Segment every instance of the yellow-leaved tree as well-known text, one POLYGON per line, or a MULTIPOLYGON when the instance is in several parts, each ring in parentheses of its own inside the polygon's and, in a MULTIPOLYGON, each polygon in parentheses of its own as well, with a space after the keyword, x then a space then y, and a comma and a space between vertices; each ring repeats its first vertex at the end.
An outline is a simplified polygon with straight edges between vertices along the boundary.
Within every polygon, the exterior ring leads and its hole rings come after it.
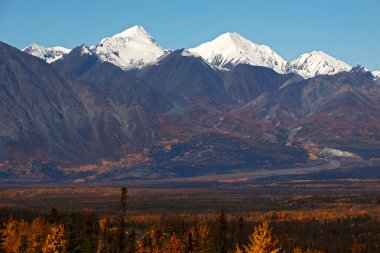
POLYGON ((45 243, 42 249, 43 253, 60 253, 64 252, 66 241, 64 238, 64 229, 63 225, 58 225, 60 226, 53 226, 45 241, 45 243))
POLYGON ((177 235, 173 234, 168 242, 164 244, 162 253, 163 252, 166 253, 179 253, 183 252, 184 248, 179 237, 177 235))
POLYGON ((272 232, 267 221, 264 222, 264 223, 255 228, 254 232, 249 238, 249 244, 244 246, 245 252, 248 253, 277 253, 281 251, 281 247, 280 247, 278 242, 279 241, 274 238, 273 237, 272 232))
POLYGON ((243 253, 243 249, 242 251, 237 243, 236 248, 236 253, 243 253))

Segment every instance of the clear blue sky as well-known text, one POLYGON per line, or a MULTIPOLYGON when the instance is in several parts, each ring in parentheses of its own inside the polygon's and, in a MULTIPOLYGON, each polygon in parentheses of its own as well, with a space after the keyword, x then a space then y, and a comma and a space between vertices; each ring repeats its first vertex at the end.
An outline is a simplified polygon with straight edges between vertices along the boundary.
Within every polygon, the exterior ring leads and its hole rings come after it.
POLYGON ((136 24, 142 25, 164 48, 174 49, 195 46, 228 31, 237 32, 256 43, 267 44, 289 61, 302 53, 314 50, 322 50, 352 65, 360 63, 371 69, 380 68, 380 0, 218 0, 114 0, 91 0, 0 0, 0 40, 20 48, 35 42, 44 46, 60 45, 71 48, 83 43, 89 45, 96 44, 100 39, 114 34, 136 24))

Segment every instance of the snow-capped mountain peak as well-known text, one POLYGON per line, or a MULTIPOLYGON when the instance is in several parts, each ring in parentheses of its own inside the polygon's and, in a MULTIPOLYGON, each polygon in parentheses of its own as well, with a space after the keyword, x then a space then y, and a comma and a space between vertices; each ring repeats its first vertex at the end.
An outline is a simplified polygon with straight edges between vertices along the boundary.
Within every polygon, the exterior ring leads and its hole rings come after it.
POLYGON ((191 52, 196 53, 215 66, 222 68, 231 68, 239 64, 248 64, 256 66, 262 66, 271 68, 280 73, 285 73, 287 61, 277 54, 269 47, 265 45, 260 45, 256 44, 237 33, 232 33, 228 32, 221 35, 209 42, 204 43, 197 47, 188 50, 191 52))
POLYGON ((123 69, 140 68, 155 61, 165 53, 165 52, 147 32, 142 26, 134 26, 111 37, 102 39, 100 43, 90 48, 99 56, 102 61, 107 61, 123 69))
POLYGON ((80 53, 80 55, 94 55, 94 52, 87 46, 83 44, 79 47, 80 53))
POLYGON ((294 60, 289 63, 288 70, 290 72, 294 72, 300 75, 305 78, 309 78, 313 77, 317 75, 330 75, 338 73, 344 71, 349 71, 353 68, 344 62, 337 59, 329 55, 322 51, 315 51, 303 54, 298 57, 294 60))
POLYGON ((35 43, 34 43, 21 50, 23 51, 46 61, 47 63, 51 63, 61 58, 65 55, 69 53, 71 50, 63 47, 58 46, 54 47, 46 48, 35 43))
POLYGON ((133 38, 139 38, 137 37, 149 39, 151 40, 152 38, 146 31, 142 26, 141 26, 136 25, 125 30, 112 36, 113 37, 121 37, 126 38, 124 37, 133 38))
POLYGON ((376 79, 380 79, 380 68, 379 70, 373 71, 372 74, 375 78, 376 79))
POLYGON ((355 65, 357 66, 351 67, 353 68, 349 71, 352 73, 366 73, 370 71, 362 65, 360 64, 355 65))

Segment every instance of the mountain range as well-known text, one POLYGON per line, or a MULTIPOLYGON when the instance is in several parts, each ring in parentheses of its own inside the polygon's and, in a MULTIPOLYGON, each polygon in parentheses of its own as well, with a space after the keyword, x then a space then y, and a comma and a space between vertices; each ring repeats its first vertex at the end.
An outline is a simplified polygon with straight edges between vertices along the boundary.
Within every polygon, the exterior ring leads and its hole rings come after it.
POLYGON ((164 178, 216 174, 244 170, 283 168, 323 163, 328 155, 374 163, 379 160, 380 140, 380 83, 376 72, 371 73, 362 66, 350 66, 320 51, 304 54, 289 63, 268 47, 255 44, 235 33, 224 34, 212 41, 191 49, 165 50, 140 26, 136 26, 91 46, 81 45, 71 50, 60 48, 44 48, 33 44, 22 51, 4 43, 0 43, 0 165, 1 182, 78 182, 116 181, 140 178, 164 178))
MULTIPOLYGON (((188 49, 188 52, 202 57, 213 66, 223 69, 230 69, 239 64, 247 64, 255 66, 261 66, 270 68, 281 74, 290 73, 295 73, 306 79, 319 75, 329 75, 338 73, 344 71, 350 71, 352 67, 346 63, 331 56, 321 51, 315 51, 303 54, 293 60, 288 62, 269 47, 265 45, 259 45, 252 42, 237 33, 232 33, 228 32, 219 36, 213 40, 200 45, 194 48, 188 49)), ((124 31, 103 39, 96 45, 90 47, 98 56, 102 61, 107 61, 125 70, 137 68, 141 68, 147 65, 155 63, 158 59, 166 53, 173 50, 164 50, 142 26, 134 26, 124 31)), ((49 63, 56 61, 71 50, 57 46, 58 47, 45 48, 34 43, 23 49, 23 51, 43 59, 49 63)), ((379 70, 372 72, 375 78, 380 78, 379 70)))

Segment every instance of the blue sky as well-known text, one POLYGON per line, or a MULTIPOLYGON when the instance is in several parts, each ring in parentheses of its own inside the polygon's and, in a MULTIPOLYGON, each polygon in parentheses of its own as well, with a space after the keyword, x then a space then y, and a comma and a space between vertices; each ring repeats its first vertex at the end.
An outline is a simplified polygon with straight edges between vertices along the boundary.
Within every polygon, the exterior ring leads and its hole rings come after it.
POLYGON ((360 63, 371 69, 380 68, 380 0, 216 0, 114 0, 101 1, 95 0, 0 0, 0 40, 22 49, 33 42, 46 46, 60 45, 71 48, 81 44, 93 45, 103 38, 114 34, 136 24, 141 25, 165 48, 175 49, 194 46, 212 39, 226 31, 237 32, 256 43, 267 44, 288 61, 303 53, 314 50, 322 50, 352 65, 360 63))

